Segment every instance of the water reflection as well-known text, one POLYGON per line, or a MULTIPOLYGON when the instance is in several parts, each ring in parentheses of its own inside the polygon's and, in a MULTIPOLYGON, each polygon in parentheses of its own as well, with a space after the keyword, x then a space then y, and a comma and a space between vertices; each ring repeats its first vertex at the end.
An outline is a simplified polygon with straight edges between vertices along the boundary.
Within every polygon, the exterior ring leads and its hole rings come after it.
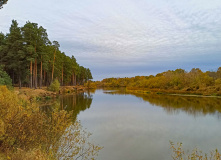
POLYGON ((215 148, 220 148, 221 143, 219 139, 221 130, 220 127, 220 122, 217 118, 221 112, 220 106, 221 99, 215 98, 206 98, 163 95, 151 94, 127 94, 123 88, 119 91, 108 89, 102 90, 97 90, 94 96, 93 108, 79 115, 82 125, 94 133, 92 138, 98 143, 105 147, 101 152, 98 158, 100 160, 104 159, 106 160, 125 159, 129 160, 138 159, 158 159, 171 160, 171 153, 169 141, 178 142, 182 142, 184 145, 184 150, 191 150, 196 147, 206 153, 215 148))
MULTIPOLYGON (((218 118, 221 117, 221 100, 220 98, 210 97, 197 97, 189 96, 167 95, 147 94, 127 93, 124 88, 116 89, 115 90, 106 88, 107 89, 102 89, 104 94, 109 94, 116 95, 114 94, 123 95, 132 95, 150 103, 151 104, 156 106, 163 107, 165 111, 169 114, 176 114, 180 112, 181 111, 183 111, 190 115, 196 116, 200 116, 209 114, 213 115, 217 115, 218 118)), ((73 119, 75 120, 77 116, 80 112, 90 108, 93 99, 93 95, 90 94, 95 92, 95 90, 91 91, 78 93, 79 94, 69 95, 61 95, 58 99, 54 99, 42 105, 41 104, 41 109, 49 115, 53 112, 54 109, 63 109, 67 111, 73 111, 73 119)))
POLYGON ((41 105, 40 109, 46 113, 47 115, 51 115, 51 113, 55 110, 59 109, 68 111, 68 112, 72 111, 73 113, 73 117, 72 115, 73 120, 76 120, 77 116, 80 112, 90 108, 91 104, 92 104, 93 96, 90 92, 84 93, 86 92, 81 92, 81 93, 70 95, 61 95, 59 98, 55 99, 52 100, 46 103, 41 105))
POLYGON ((219 139, 221 130, 220 127, 220 121, 217 120, 221 113, 221 99, 217 98, 212 98, 163 95, 149 94, 132 94, 126 93, 125 89, 121 87, 121 90, 112 90, 112 88, 105 88, 107 89, 97 90, 93 96, 89 93, 80 93, 76 95, 68 95, 60 96, 55 102, 55 106, 51 105, 47 110, 49 112, 55 108, 69 111, 73 111, 73 118, 76 119, 77 115, 83 127, 94 134, 90 137, 105 148, 99 153, 98 160, 129 159, 158 159, 171 160, 171 152, 169 149, 169 141, 178 142, 183 142, 185 145, 185 149, 191 149, 198 147, 206 152, 215 148, 220 148, 221 143, 219 139), (145 101, 149 103, 144 103, 145 101))
POLYGON ((67 111, 73 111, 73 118, 74 120, 78 117, 77 116, 80 112, 90 108, 90 107, 92 103, 93 95, 90 94, 90 92, 86 93, 82 93, 84 92, 73 95, 66 95, 60 96, 60 105, 61 109, 63 109, 67 111))
POLYGON ((221 100, 220 98, 210 97, 200 97, 188 96, 168 95, 146 94, 127 93, 123 90, 119 91, 112 91, 114 92, 108 91, 103 92, 106 94, 115 94, 124 95, 128 94, 133 95, 145 101, 147 101, 151 104, 157 106, 163 107, 165 111, 169 114, 176 114, 180 112, 181 111, 183 111, 189 114, 189 115, 198 116, 210 114, 214 114, 218 116, 218 118, 221 117, 221 100))

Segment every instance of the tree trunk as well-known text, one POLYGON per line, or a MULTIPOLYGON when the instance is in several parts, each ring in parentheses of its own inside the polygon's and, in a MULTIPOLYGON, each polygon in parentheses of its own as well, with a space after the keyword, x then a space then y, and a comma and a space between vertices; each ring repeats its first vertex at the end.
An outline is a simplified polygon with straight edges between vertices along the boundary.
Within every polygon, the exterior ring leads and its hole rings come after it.
POLYGON ((43 82, 45 87, 46 86, 46 82, 45 84, 46 78, 46 73, 44 68, 44 77, 43 82))
POLYGON ((54 68, 55 59, 56 49, 55 47, 54 57, 52 70, 52 78, 51 83, 53 80, 54 68))
POLYGON ((62 75, 61 84, 63 87, 63 63, 62 66, 62 75))
POLYGON ((72 80, 72 85, 74 85, 74 73, 73 71, 72 80))
MULTIPOLYGON (((35 65, 34 63, 35 72, 34 70, 35 74, 34 79, 35 79, 35 83, 34 86, 36 90, 37 88, 37 58, 35 56, 35 65)), ((36 54, 37 42, 36 40, 35 47, 35 52, 36 54)))
POLYGON ((19 89, 21 89, 21 74, 19 72, 19 89))
POLYGON ((33 72, 32 70, 33 74, 32 80, 33 78, 32 82, 33 80, 33 85, 32 83, 34 89, 35 87, 35 72, 36 74, 35 69, 35 63, 33 61, 33 72))
POLYGON ((37 58, 35 58, 35 89, 37 89, 37 58))
POLYGON ((42 88, 42 54, 41 57, 41 66, 40 77, 40 81, 39 88, 42 88))
POLYGON ((74 83, 74 86, 76 86, 76 73, 75 76, 74 81, 75 79, 74 83))
POLYGON ((32 88, 32 60, 30 63, 30 88, 32 88))

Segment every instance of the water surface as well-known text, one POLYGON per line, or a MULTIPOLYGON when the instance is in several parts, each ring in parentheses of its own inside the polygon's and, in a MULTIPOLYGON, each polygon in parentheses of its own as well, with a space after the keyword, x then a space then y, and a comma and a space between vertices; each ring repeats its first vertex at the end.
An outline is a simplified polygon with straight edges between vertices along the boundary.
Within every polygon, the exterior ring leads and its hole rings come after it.
POLYGON ((78 95, 74 95, 64 96, 60 98, 60 106, 67 110, 74 110, 74 117, 80 120, 83 127, 92 133, 91 139, 97 144, 104 147, 100 152, 97 159, 102 160, 120 160, 124 159, 131 160, 149 160, 167 160, 172 159, 169 141, 178 142, 182 142, 184 149, 192 150, 196 147, 201 149, 202 151, 207 152, 216 148, 221 149, 221 126, 221 99, 217 98, 210 98, 188 97, 179 96, 157 95, 147 94, 149 95, 136 95, 126 94, 123 92, 114 92, 110 90, 97 90, 93 93, 82 93, 78 95))

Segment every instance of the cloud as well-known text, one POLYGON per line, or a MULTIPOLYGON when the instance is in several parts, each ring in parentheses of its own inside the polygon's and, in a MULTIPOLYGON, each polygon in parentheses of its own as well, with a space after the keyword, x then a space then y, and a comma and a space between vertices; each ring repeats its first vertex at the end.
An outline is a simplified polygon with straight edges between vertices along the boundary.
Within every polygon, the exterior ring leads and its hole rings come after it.
POLYGON ((144 69, 147 64, 153 68, 159 68, 158 72, 162 71, 161 64, 173 68, 174 65, 181 63, 190 64, 188 62, 201 56, 208 57, 208 62, 201 60, 201 63, 207 63, 209 67, 212 62, 211 56, 219 56, 215 53, 221 52, 221 1, 215 0, 212 3, 207 0, 193 0, 187 1, 167 0, 169 1, 160 0, 156 1, 152 0, 141 0, 137 1, 133 0, 99 0, 87 1, 89 0, 74 1, 68 0, 64 2, 48 0, 48 1, 39 0, 38 2, 27 0, 20 2, 13 0, 1 11, 0 20, 2 22, 0 25, 4 33, 9 26, 11 19, 17 19, 22 26, 28 20, 35 22, 47 29, 50 39, 59 41, 61 45, 61 50, 66 52, 66 54, 75 56, 81 65, 90 66, 99 70, 101 74, 106 71, 110 72, 109 68, 111 65, 114 73, 118 72, 117 67, 134 67, 138 70, 133 70, 123 71, 129 75, 133 75, 144 69))

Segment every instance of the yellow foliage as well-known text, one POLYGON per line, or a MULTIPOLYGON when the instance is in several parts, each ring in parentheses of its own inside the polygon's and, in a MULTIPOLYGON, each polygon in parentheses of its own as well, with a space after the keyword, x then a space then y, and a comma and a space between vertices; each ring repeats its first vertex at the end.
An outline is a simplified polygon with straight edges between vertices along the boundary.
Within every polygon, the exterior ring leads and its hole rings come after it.
POLYGON ((221 84, 221 71, 220 67, 217 72, 213 72, 207 71, 208 72, 203 72, 198 68, 193 68, 190 72, 186 72, 186 71, 182 69, 170 70, 160 73, 159 73, 155 76, 152 75, 148 76, 137 76, 129 78, 128 77, 122 78, 108 78, 104 79, 100 82, 96 82, 97 86, 102 87, 125 87, 130 90, 165 90, 162 92, 166 93, 164 92, 170 91, 176 93, 181 93, 178 91, 185 91, 185 93, 190 94, 195 94, 193 91, 197 94, 210 95, 220 95, 219 90, 220 92, 221 84))
POLYGON ((217 78, 219 79, 215 80, 215 85, 217 86, 221 86, 221 78, 217 78))
POLYGON ((97 86, 95 82, 93 82, 89 81, 85 83, 84 86, 90 89, 96 89, 97 87, 97 86))
POLYGON ((219 160, 221 159, 221 155, 217 149, 210 152, 210 154, 206 154, 205 152, 205 154, 201 151, 196 148, 191 151, 191 153, 185 152, 184 151, 182 145, 182 143, 177 143, 177 145, 176 145, 172 142, 170 142, 171 147, 170 148, 172 151, 172 156, 173 160, 219 160))
MULTIPOLYGON (((85 148, 79 148, 83 151, 88 154, 96 151, 91 149, 88 150, 85 146, 85 142, 80 139, 85 137, 85 133, 80 134, 80 128, 78 122, 72 125, 71 118, 71 114, 63 110, 59 111, 54 110, 51 115, 47 115, 39 110, 37 105, 31 104, 25 101, 19 101, 17 94, 10 91, 4 86, 0 86, 0 128, 1 126, 0 135, 0 152, 4 153, 10 159, 33 159, 44 160, 49 158, 52 159, 57 159, 60 154, 59 149, 61 145, 61 142, 65 142, 69 144, 69 140, 79 140, 79 143, 73 144, 73 147, 79 145, 85 148), (74 130, 66 130, 71 126, 75 126, 74 130), (69 138, 64 139, 65 135, 69 135, 69 138)), ((96 146, 92 144, 89 147, 94 146, 97 151, 96 153, 101 149, 96 146)), ((94 156, 95 155, 91 155, 90 158, 94 156)))

